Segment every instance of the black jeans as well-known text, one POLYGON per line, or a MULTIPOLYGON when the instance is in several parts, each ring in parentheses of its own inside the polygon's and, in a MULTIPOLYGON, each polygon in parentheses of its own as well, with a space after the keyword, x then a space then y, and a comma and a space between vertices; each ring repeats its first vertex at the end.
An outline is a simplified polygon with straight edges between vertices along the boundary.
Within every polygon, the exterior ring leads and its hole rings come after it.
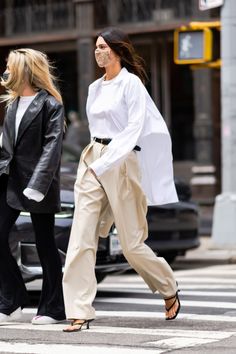
MULTIPOLYGON (((54 214, 39 214, 31 213, 32 222, 35 233, 36 246, 43 271, 43 283, 41 295, 38 307, 37 315, 45 315, 61 320, 65 319, 64 304, 62 290, 62 267, 60 257, 55 243, 54 232, 54 214)), ((12 256, 9 245, 9 234, 12 227, 18 218, 20 211, 12 208, 6 203, 7 176, 0 176, 0 312, 8 315, 19 307, 23 307, 28 304, 28 295, 20 270, 14 257, 12 256)))

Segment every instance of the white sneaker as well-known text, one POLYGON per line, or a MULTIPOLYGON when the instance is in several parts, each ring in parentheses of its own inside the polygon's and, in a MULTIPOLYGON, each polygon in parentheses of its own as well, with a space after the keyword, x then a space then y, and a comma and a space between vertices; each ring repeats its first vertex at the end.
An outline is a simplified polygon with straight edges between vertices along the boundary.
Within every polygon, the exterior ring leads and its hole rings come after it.
POLYGON ((22 317, 22 311, 20 306, 19 308, 18 308, 13 312, 9 315, 8 315, 1 313, 0 314, 0 322, 7 322, 16 320, 20 319, 21 315, 22 317))
POLYGON ((0 314, 0 323, 3 322, 7 322, 9 317, 11 316, 1 313, 0 314))
POLYGON ((39 316, 35 316, 32 320, 31 323, 35 325, 42 325, 55 324, 60 322, 62 321, 59 321, 51 317, 47 316, 43 316, 37 315, 39 316))

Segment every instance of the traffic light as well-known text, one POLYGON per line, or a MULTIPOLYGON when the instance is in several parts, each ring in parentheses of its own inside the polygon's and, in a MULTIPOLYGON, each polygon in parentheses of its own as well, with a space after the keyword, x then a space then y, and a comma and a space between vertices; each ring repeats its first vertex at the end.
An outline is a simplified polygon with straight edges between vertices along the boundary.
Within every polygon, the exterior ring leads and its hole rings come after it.
POLYGON ((187 26, 183 26, 175 30, 174 35, 174 62, 177 64, 204 64, 209 65, 213 59, 219 59, 218 52, 216 56, 215 44, 218 39, 219 32, 220 26, 220 21, 214 22, 192 22, 187 26))

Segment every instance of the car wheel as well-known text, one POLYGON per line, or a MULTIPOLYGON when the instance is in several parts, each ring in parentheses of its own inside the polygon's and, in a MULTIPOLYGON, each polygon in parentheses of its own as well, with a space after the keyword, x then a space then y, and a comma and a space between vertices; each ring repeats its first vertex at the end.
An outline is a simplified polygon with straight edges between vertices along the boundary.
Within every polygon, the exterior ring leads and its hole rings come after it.
POLYGON ((103 272, 96 272, 97 283, 103 282, 101 281, 105 278, 107 274, 103 272))

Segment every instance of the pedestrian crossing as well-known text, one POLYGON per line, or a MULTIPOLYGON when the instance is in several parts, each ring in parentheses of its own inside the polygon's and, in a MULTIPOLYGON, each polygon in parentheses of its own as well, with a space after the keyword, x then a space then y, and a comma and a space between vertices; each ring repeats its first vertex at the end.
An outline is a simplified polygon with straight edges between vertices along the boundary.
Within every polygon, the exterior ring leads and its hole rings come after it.
MULTIPOLYGON (((181 312, 178 318, 187 319, 191 318, 197 320, 206 320, 232 322, 236 322, 236 265, 232 264, 230 265, 210 266, 203 269, 183 270, 175 271, 175 276, 179 284, 181 304, 182 305, 181 312), (235 317, 226 315, 230 311, 235 311, 235 317)), ((163 316, 163 300, 157 294, 151 295, 150 291, 141 278, 135 275, 126 275, 128 276, 110 277, 98 286, 100 292, 100 296, 96 298, 96 304, 114 304, 113 309, 122 309, 122 306, 131 306, 136 308, 138 313, 143 317, 143 308, 146 307, 145 313, 151 312, 155 316, 163 316), (160 314, 155 309, 161 310, 160 314), (139 305, 141 310, 138 311, 139 305)))
MULTIPOLYGON (((108 327, 94 326, 89 332, 90 335, 115 335, 116 337, 123 336, 132 337, 145 336, 150 339, 145 342, 141 348, 130 348, 130 346, 123 347, 120 345, 88 345, 75 343, 73 344, 54 344, 56 343, 50 344, 41 343, 33 344, 18 342, 13 343, 5 342, 0 340, 1 353, 5 353, 56 354, 63 354, 69 351, 73 354, 78 352, 88 354, 130 354, 134 353, 143 354, 156 354, 169 352, 172 350, 187 348, 197 346, 204 344, 208 344, 227 339, 234 335, 236 337, 236 332, 223 332, 218 333, 214 331, 202 331, 167 329, 147 329, 120 327, 108 327)), ((65 325, 47 325, 45 326, 38 326, 37 331, 61 331, 65 325)), ((30 324, 22 325, 22 329, 26 330, 30 328, 30 324)), ((11 329, 17 328, 17 324, 11 326, 11 329)), ((80 332, 80 337, 84 337, 84 333, 80 332)))
POLYGON ((135 353, 156 354, 197 347, 207 345, 214 345, 214 343, 236 337, 236 264, 210 266, 198 269, 182 270, 175 270, 175 276, 180 287, 181 311, 177 320, 168 322, 164 320, 164 302, 158 294, 152 294, 141 278, 135 274, 127 274, 110 276, 98 285, 98 293, 94 303, 97 311, 97 320, 93 322, 89 331, 83 331, 77 334, 69 335, 72 341, 68 338, 68 334, 62 333, 65 323, 54 325, 32 326, 29 322, 36 312, 36 308, 27 308, 23 310, 24 318, 21 322, 8 323, 0 325, 0 353, 6 353, 63 354, 67 351, 73 353, 98 354, 124 354, 135 353), (14 339, 14 333, 22 332, 27 333, 28 340, 20 342, 14 339), (50 338, 56 338, 49 343, 43 343, 41 333, 51 333, 50 338), (12 340, 3 340, 5 330, 13 332, 12 340), (37 343, 30 343, 33 332, 35 337, 39 338, 37 343), (211 330, 213 323, 217 330, 211 330), (99 345, 94 345, 97 339, 99 345), (134 345, 130 343, 138 343, 134 345))
MULTIPOLYGON (((76 345, 52 344, 51 345, 45 344, 40 344, 34 345, 36 344, 20 343, 6 343, 0 341, 0 347, 1 353, 15 353, 20 354, 18 353, 31 354, 66 354, 64 353, 76 354, 80 353, 87 354, 137 354, 137 349, 127 348, 111 347, 99 346, 95 346, 79 345, 79 349, 76 345)), ((151 354, 159 354, 164 352, 160 350, 154 350, 149 350, 148 353, 151 354)), ((139 349, 138 354, 147 354, 147 350, 139 349)))

